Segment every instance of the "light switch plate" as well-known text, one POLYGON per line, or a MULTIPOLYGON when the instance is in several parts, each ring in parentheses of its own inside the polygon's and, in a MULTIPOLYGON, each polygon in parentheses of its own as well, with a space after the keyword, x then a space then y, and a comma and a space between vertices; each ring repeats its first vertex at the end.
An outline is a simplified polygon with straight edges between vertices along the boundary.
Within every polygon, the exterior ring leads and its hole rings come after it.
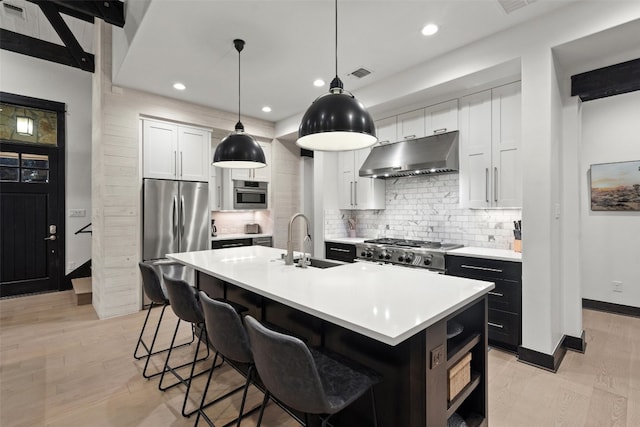
POLYGON ((431 362, 430 365, 430 369, 433 369, 445 361, 445 352, 444 345, 441 345, 430 351, 430 358, 431 362))
POLYGON ((69 212, 69 217, 85 217, 86 215, 86 210, 84 209, 70 209, 69 212))

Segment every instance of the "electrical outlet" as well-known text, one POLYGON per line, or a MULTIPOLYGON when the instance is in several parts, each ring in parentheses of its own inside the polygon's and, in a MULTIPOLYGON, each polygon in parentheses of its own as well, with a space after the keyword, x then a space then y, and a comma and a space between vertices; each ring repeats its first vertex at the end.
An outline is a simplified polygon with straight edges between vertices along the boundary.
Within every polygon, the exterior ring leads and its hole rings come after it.
POLYGON ((69 212, 69 217, 85 217, 86 215, 86 210, 84 209, 70 209, 69 212))
POLYGON ((445 351, 444 349, 444 345, 441 345, 430 351, 430 358, 431 360, 430 369, 432 369, 439 365, 445 361, 445 357, 444 355, 445 351))
POLYGON ((623 293, 623 282, 619 281, 612 281, 612 286, 613 292, 623 293))

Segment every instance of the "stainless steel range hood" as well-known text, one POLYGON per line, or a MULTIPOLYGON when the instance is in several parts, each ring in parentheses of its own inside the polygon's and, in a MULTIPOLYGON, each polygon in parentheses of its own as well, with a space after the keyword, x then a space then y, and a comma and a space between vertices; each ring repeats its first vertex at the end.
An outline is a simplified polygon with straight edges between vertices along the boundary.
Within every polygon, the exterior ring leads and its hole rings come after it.
POLYGON ((375 146, 363 164, 359 172, 359 176, 379 178, 396 177, 435 173, 456 172, 459 167, 459 131, 452 131, 422 138, 375 146))

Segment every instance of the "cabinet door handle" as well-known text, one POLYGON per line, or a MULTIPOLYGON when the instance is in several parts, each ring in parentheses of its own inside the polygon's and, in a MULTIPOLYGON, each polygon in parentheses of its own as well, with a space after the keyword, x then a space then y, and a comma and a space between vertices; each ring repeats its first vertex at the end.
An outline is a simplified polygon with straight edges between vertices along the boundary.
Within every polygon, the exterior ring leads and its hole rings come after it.
POLYGON ((173 161, 172 163, 171 174, 175 176, 176 174, 177 176, 177 152, 175 149, 173 152, 173 161))
POLYGON ((183 153, 181 150, 180 155, 180 172, 179 176, 182 177, 183 173, 183 153))
POLYGON ((350 251, 346 249, 330 247, 329 250, 332 251, 340 252, 349 253, 350 251))
POLYGON ((494 296, 501 297, 505 296, 501 293, 489 291, 488 294, 494 296))
POLYGON ((354 201, 355 201, 354 205, 356 206, 358 205, 357 190, 357 181, 355 181, 354 184, 354 201))
POLYGON ((410 135, 407 135, 403 137, 405 140, 414 139, 416 138, 416 135, 414 134, 410 135))
POLYGON ((353 181, 350 181, 350 205, 352 206, 354 205, 353 188, 353 181))
POLYGON ((437 129, 432 132, 435 134, 439 133, 443 133, 447 132, 447 128, 440 128, 442 129, 437 129))
POLYGON ((486 203, 489 203, 489 193, 488 195, 489 189, 489 169, 487 168, 485 168, 485 195, 486 203))
POLYGON ((504 327, 503 325, 494 323, 492 322, 488 322, 488 325, 496 328, 503 329, 504 327))
POLYGON ((498 269, 486 267, 476 266, 468 265, 464 265, 464 264, 460 266, 463 268, 478 270, 486 271, 497 272, 502 273, 503 270, 502 269, 498 269))
POLYGON ((496 167, 494 167, 494 200, 497 204, 498 200, 498 168, 496 167))
POLYGON ((218 204, 217 202, 218 208, 221 208, 221 186, 217 186, 218 190, 218 204))

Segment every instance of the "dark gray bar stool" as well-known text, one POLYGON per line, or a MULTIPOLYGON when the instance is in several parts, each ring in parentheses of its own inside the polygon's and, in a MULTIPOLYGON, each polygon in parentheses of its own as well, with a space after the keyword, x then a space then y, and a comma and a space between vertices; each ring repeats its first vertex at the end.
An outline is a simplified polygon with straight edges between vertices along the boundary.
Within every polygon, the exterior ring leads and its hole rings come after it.
POLYGON ((198 408, 186 413, 186 407, 193 378, 209 372, 211 368, 207 369, 196 374, 194 374, 196 364, 209 356, 209 346, 204 317, 197 290, 184 280, 171 278, 166 275, 163 275, 169 301, 172 309, 178 318, 177 323, 158 386, 161 392, 181 384, 186 386, 186 390, 181 412, 183 416, 188 417, 199 410, 198 408), (185 378, 176 371, 177 367, 172 367, 169 363, 179 326, 181 321, 189 322, 194 329, 200 329, 199 337, 194 354, 193 361, 187 364, 191 366, 189 377, 185 378), (167 372, 171 372, 178 380, 177 382, 167 386, 163 386, 164 377, 167 372), (198 354, 203 335, 203 333, 207 352, 205 357, 198 359, 198 354))
MULTIPOLYGON (((233 306, 225 302, 211 299, 202 290, 199 294, 204 314, 207 334, 210 342, 217 351, 209 375, 198 414, 194 426, 197 426, 201 415, 210 426, 215 426, 204 411, 206 407, 230 396, 243 388, 243 394, 236 426, 240 426, 243 416, 255 411, 258 407, 244 414, 244 408, 248 389, 253 377, 255 367, 248 336, 240 316, 233 306), (244 372, 240 369, 240 365, 248 365, 245 385, 230 391, 210 402, 205 404, 206 397, 216 365, 216 357, 220 357, 237 371, 244 376, 244 372)), ((230 422, 225 425, 234 423, 230 422)))
POLYGON ((345 358, 325 354, 308 347, 297 338, 270 330, 248 314, 245 321, 256 367, 259 375, 267 390, 263 402, 257 425, 260 426, 264 410, 269 400, 273 397, 293 409, 305 413, 305 425, 308 425, 306 414, 315 414, 320 415, 323 427, 327 425, 329 418, 351 404, 366 392, 370 390, 374 424, 377 426, 373 388, 380 380, 380 375, 345 358))
MULTIPOLYGON (((154 351, 156 341, 166 308, 170 303, 161 285, 160 278, 157 271, 148 263, 139 262, 139 268, 141 272, 143 289, 145 294, 151 301, 134 352, 134 358, 138 360, 146 358, 143 372, 143 376, 148 379, 161 374, 161 371, 151 374, 147 372, 151 356, 168 351, 169 348, 154 351), (162 307, 150 346, 144 341, 143 337, 152 309, 162 307), (144 353, 138 354, 140 347, 144 348, 144 353)), ((196 337, 192 329, 192 337, 191 341, 178 345, 177 347, 191 344, 196 337)))

